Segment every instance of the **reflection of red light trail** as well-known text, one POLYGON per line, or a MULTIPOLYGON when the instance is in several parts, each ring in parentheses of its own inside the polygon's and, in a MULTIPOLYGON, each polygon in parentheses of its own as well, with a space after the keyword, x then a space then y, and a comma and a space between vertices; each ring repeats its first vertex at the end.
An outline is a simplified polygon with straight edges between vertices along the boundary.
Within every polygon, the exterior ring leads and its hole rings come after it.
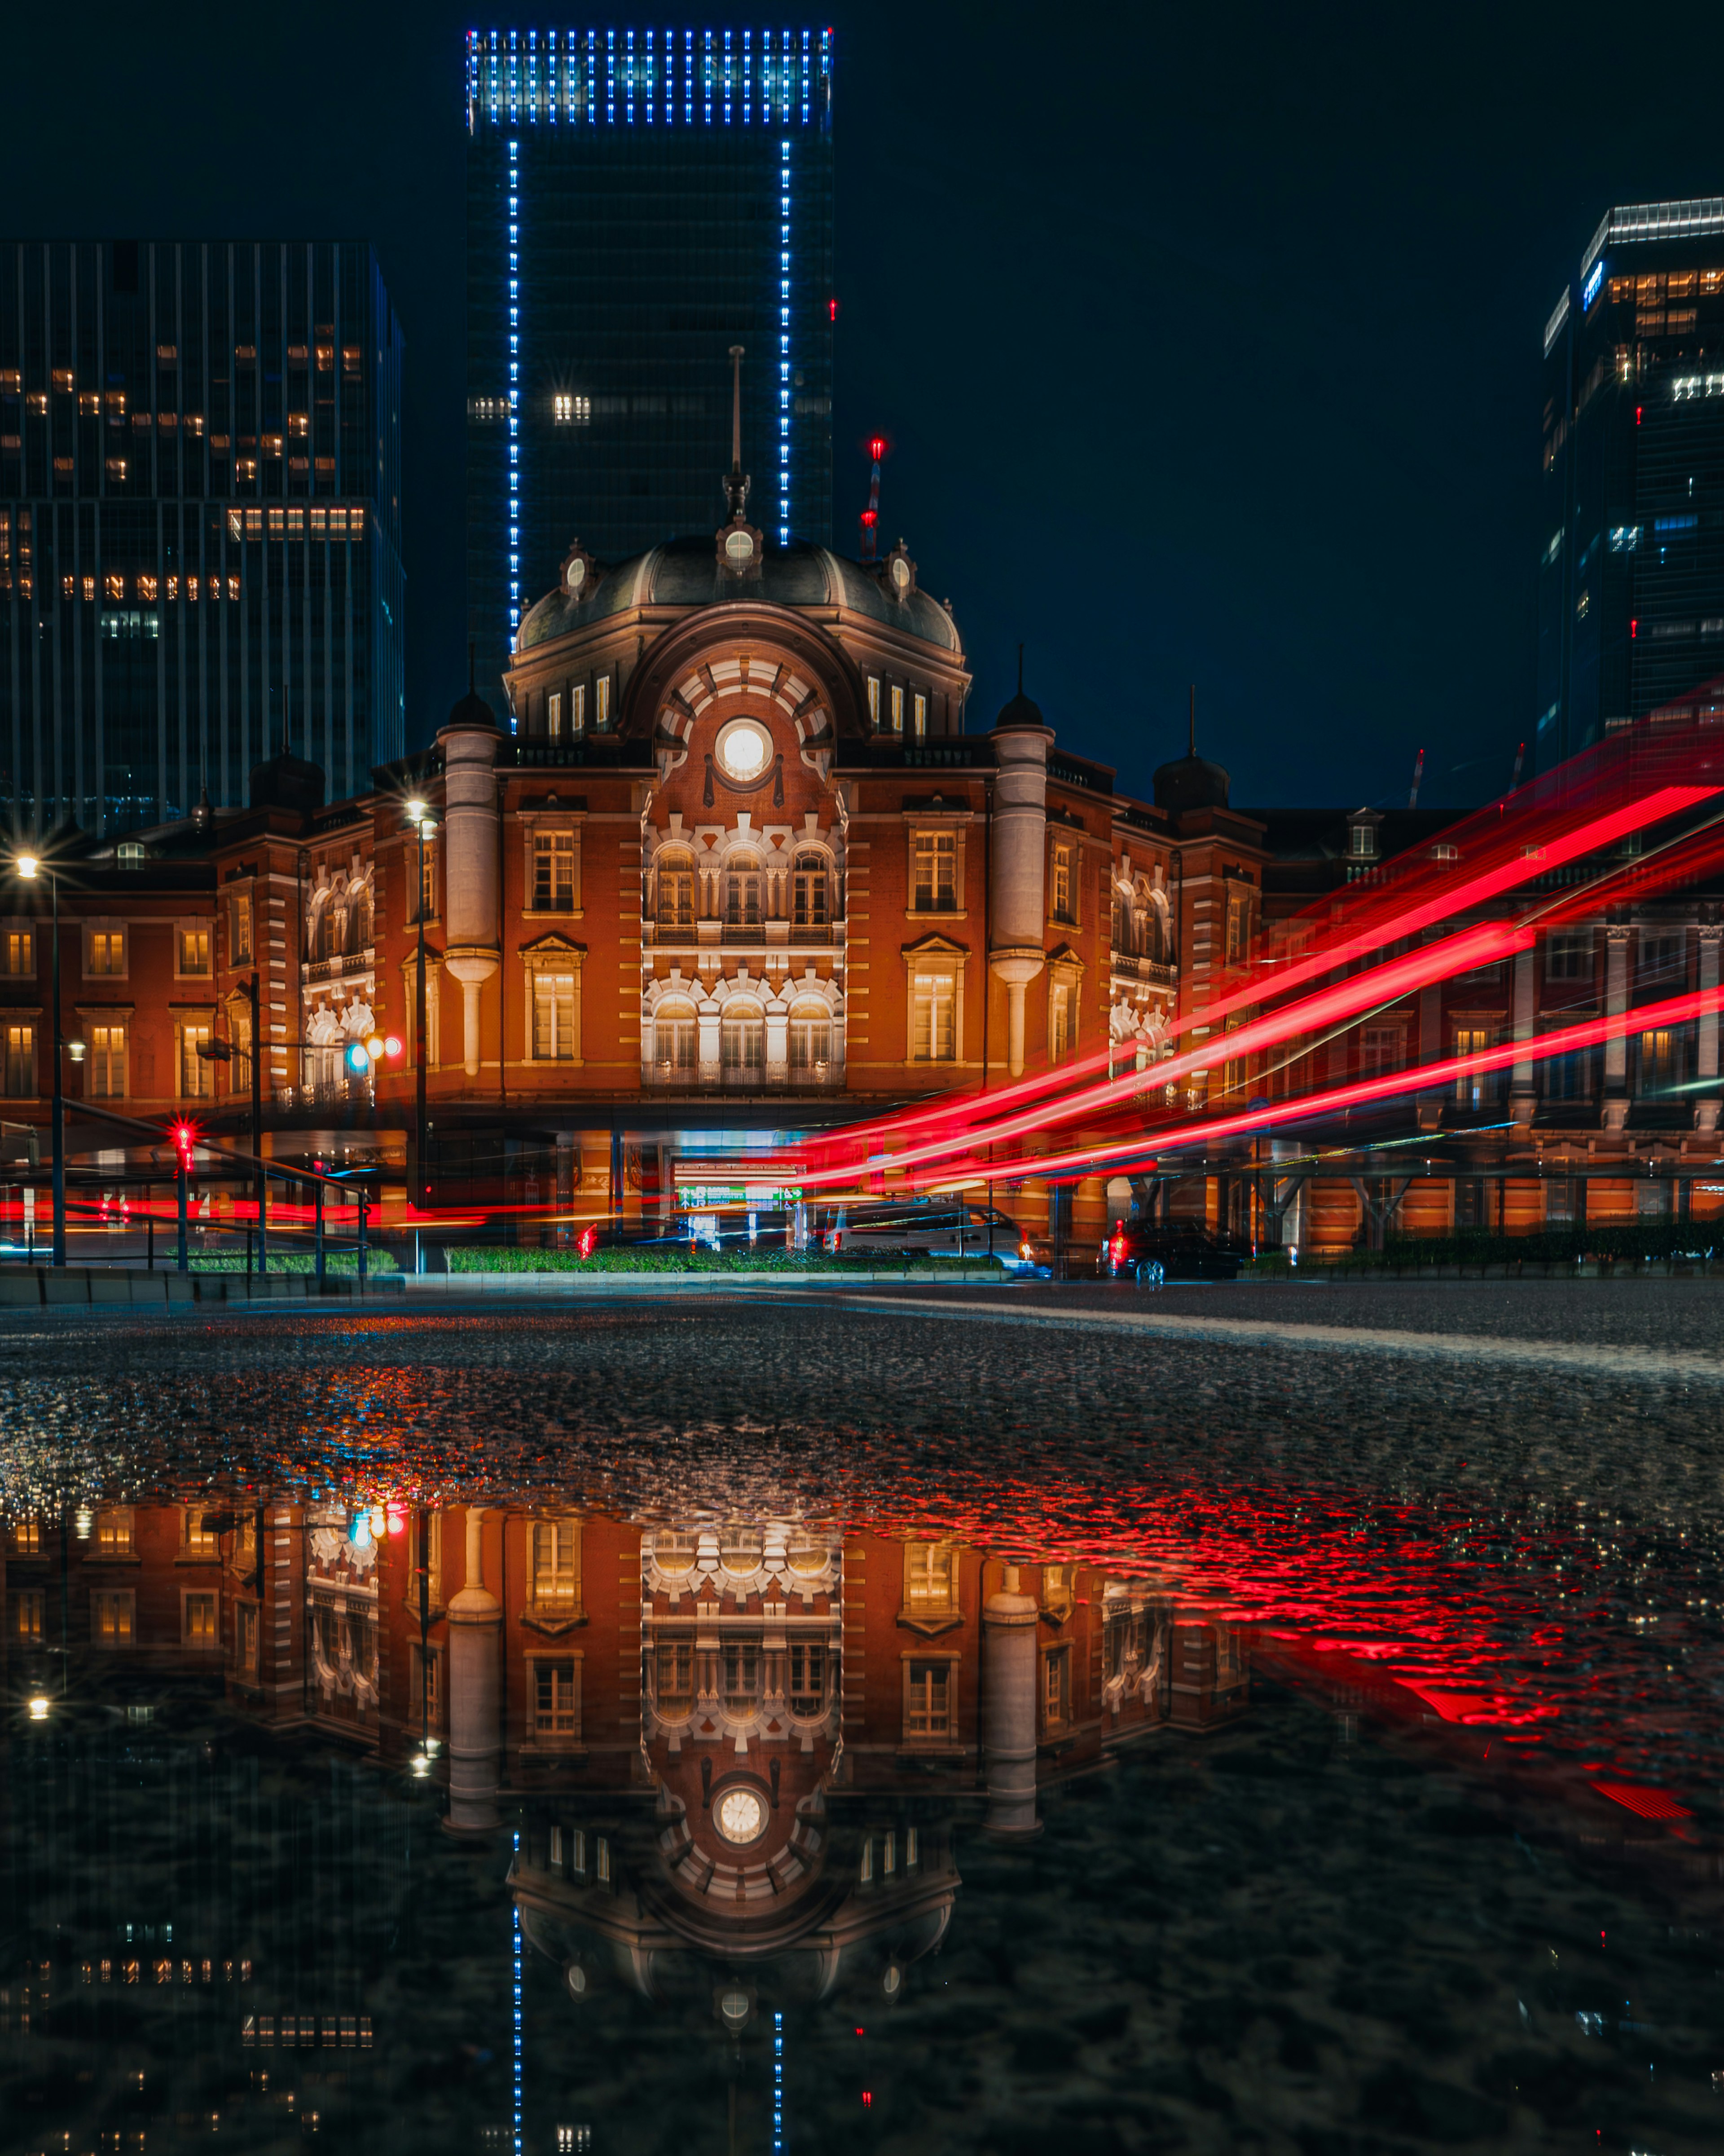
MULTIPOLYGON (((1237 1009, 1275 995, 1515 887, 1718 794, 1716 785, 1663 786, 1623 808, 1552 834, 1549 817, 1520 815, 1510 829, 1488 810, 1452 829, 1451 839, 1465 851, 1476 826, 1496 857, 1485 867, 1432 869, 1425 855, 1405 875, 1397 875, 1393 861, 1382 871, 1389 885, 1363 886, 1345 910, 1340 934, 1331 931, 1326 899, 1317 947, 1267 981, 1255 981, 1186 1018, 1178 1029, 1185 1033, 1199 1022, 1212 1025, 1237 1009), (1430 894, 1410 907, 1404 902, 1420 888, 1430 894)), ((856 1145, 942 1125, 956 1144, 971 1125, 1018 1103, 1063 1092, 1069 1112, 1078 1113, 1092 1096, 1071 1096, 1072 1081, 1111 1066, 1116 1050, 1111 1048, 1005 1087, 945 1100, 912 1113, 848 1126, 840 1137, 811 1149, 811 1160, 840 1146, 853 1153, 856 1145)), ((1695 835, 1693 860, 1655 860, 1595 880, 1588 888, 1596 899, 1598 886, 1624 875, 1638 886, 1659 887, 1716 858, 1720 841, 1716 832, 1695 835)))
MULTIPOLYGON (((1429 982, 1498 960, 1534 942, 1531 927, 1491 924, 1470 931, 1359 975, 1229 1034, 1224 1040, 1152 1067, 1152 1074, 1136 1072, 1062 1099, 1050 1107, 1028 1111, 988 1125, 981 1132, 963 1132, 894 1153, 884 1164, 895 1171, 946 1155, 980 1138, 996 1144, 1126 1101, 1209 1065, 1224 1053, 1230 1060, 1404 995, 1429 982)), ((803 1179, 810 1187, 853 1178, 857 1170, 850 1166, 808 1173, 803 1179)))
POLYGON ((1680 1024, 1724 1007, 1724 989, 1694 993, 1470 1055, 1416 1066, 1318 1093, 1287 1098, 1265 1109, 1196 1123, 1160 1127, 1131 1140, 1058 1154, 946 1163, 938 1173, 905 1178, 911 1189, 991 1179, 999 1181, 1052 1176, 1196 1146, 1413 1092, 1444 1088, 1465 1077, 1575 1051, 1629 1033, 1680 1024))

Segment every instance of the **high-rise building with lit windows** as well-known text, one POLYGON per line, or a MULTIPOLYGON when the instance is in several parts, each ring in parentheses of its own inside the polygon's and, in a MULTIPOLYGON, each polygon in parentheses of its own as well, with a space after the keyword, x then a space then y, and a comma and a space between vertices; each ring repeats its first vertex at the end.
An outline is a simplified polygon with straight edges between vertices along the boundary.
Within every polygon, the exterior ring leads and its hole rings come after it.
POLYGON ((213 808, 245 805, 249 772, 284 743, 321 766, 336 795, 364 789, 372 766, 401 755, 404 720, 399 457, 402 338, 372 249, 363 242, 0 242, 0 787, 20 831, 43 831, 67 817, 101 834, 186 816, 206 790, 213 808))
POLYGON ((1542 432, 1543 511, 1539 573, 1537 767, 1546 770, 1616 728, 1644 718, 1724 671, 1724 197, 1614 208, 1607 213, 1545 326, 1542 432))
POLYGON ((480 689, 502 715, 501 679, 521 616, 553 584, 574 540, 600 562, 621 561, 674 536, 714 530, 727 515, 719 479, 731 461, 731 346, 742 346, 742 465, 753 479, 747 513, 769 544, 831 542, 832 35, 824 29, 583 29, 476 31, 468 38, 468 603, 480 689))

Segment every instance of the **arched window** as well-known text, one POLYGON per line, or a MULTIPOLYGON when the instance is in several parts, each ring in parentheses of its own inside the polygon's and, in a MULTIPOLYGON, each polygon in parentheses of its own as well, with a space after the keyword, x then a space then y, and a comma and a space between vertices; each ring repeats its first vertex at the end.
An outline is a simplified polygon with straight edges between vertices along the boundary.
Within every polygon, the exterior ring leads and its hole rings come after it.
POLYGON ((683 1002, 661 1001, 654 1014, 655 1054, 662 1076, 692 1076, 697 1065, 697 1022, 692 1005, 683 1002))
POLYGON ((691 856, 682 851, 668 851, 659 855, 657 870, 657 921, 661 929, 690 929, 695 921, 694 871, 691 856))
POLYGON ((341 956, 345 920, 345 910, 332 896, 320 908, 315 926, 313 957, 318 961, 341 956))
POLYGON ((725 1079, 736 1082, 758 1082, 764 1063, 764 1021, 759 1008, 752 1005, 736 1009, 727 1009, 721 1021, 721 1061, 725 1079))
POLYGON ((739 853, 728 863, 726 875, 726 925, 735 929, 758 927, 762 920, 760 862, 756 855, 739 853))
POLYGON ((1114 949, 1121 955, 1135 955, 1136 947, 1134 940, 1135 911, 1131 897, 1116 885, 1113 894, 1113 918, 1112 941, 1114 949))
POLYGON ((812 1082, 826 1075, 831 1063, 832 1026, 830 1014, 824 1001, 807 1000, 793 1006, 788 1026, 788 1057, 793 1077, 812 1082))
POLYGON ((829 920, 829 891, 827 865, 822 855, 807 851, 796 855, 793 870, 793 926, 798 929, 825 928, 829 920))
POLYGON ((359 886, 350 895, 351 917, 353 924, 351 949, 357 955, 372 945, 373 939, 373 917, 372 893, 369 886, 359 886))

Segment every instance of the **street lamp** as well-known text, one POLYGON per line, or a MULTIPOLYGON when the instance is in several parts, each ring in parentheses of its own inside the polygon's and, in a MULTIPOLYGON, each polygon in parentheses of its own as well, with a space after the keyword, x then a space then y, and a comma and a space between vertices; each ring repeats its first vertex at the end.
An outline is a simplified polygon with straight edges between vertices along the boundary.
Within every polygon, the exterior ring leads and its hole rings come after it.
MULTIPOLYGON (((426 839, 434 834, 437 826, 426 802, 416 797, 404 805, 417 835, 418 879, 416 889, 417 959, 415 1037, 416 1124, 414 1210, 417 1215, 429 1185, 427 1181, 427 962, 426 958, 424 850, 426 839)), ((416 1270, 423 1266, 419 1229, 415 1227, 416 1270)))
POLYGON ((16 870, 21 879, 31 881, 45 874, 50 886, 52 902, 52 1023, 53 1041, 52 1139, 52 1265, 63 1269, 66 1264, 64 1154, 64 1106, 62 1066, 60 954, 58 927, 58 874, 38 855, 27 853, 16 856, 16 870))

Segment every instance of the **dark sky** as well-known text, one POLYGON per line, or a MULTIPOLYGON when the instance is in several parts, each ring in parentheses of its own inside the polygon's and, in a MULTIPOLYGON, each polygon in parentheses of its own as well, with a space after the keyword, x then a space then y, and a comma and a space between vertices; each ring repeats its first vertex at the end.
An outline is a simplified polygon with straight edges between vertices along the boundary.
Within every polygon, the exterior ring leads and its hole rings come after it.
MULTIPOLYGON (((1067 745, 1115 764, 1132 788, 1183 746, 1187 682, 1198 683, 1199 745, 1231 767, 1236 802, 1357 803, 1403 798, 1416 749, 1429 750, 1424 803, 1469 803, 1501 789, 1532 718, 1541 326, 1609 203, 1724 192, 1716 102, 1724 28, 1716 7, 1255 8, 956 6, 839 7, 836 538, 853 551, 872 429, 890 439, 881 511, 886 542, 906 537, 926 588, 952 600, 977 676, 972 722, 991 723, 1024 640, 1028 685, 1067 745)), ((374 239, 408 341, 405 421, 409 741, 425 738, 463 687, 463 136, 460 38, 471 18, 447 6, 147 7, 100 3, 13 12, 0 93, 0 200, 13 236, 365 236, 374 239)))

